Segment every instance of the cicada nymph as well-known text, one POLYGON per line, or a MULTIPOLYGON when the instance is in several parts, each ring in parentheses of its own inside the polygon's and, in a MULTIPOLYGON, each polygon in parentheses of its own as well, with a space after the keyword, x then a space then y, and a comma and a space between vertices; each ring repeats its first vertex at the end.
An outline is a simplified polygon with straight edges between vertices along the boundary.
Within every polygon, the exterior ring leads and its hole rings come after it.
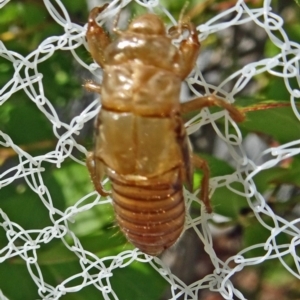
POLYGON ((111 194, 117 222, 129 241, 146 254, 157 255, 174 244, 183 231, 185 220, 185 204, 183 196, 183 183, 192 188, 192 165, 196 163, 196 167, 203 169, 204 174, 201 186, 200 198, 204 203, 208 213, 212 212, 209 200, 209 169, 207 163, 199 157, 193 157, 189 147, 187 135, 181 115, 186 111, 214 105, 221 106, 228 110, 234 120, 243 121, 243 115, 235 108, 226 102, 214 96, 209 96, 198 98, 181 105, 179 100, 181 84, 193 69, 200 51, 200 44, 195 26, 189 22, 179 21, 178 25, 167 31, 160 17, 154 14, 147 13, 132 20, 125 31, 113 28, 117 37, 113 40, 97 23, 95 19, 109 4, 95 8, 90 12, 86 37, 91 55, 95 61, 103 70, 103 81, 100 85, 90 81, 85 83, 85 88, 100 94, 102 106, 96 121, 95 148, 87 157, 87 164, 96 190, 102 195, 108 195, 101 184, 104 174, 110 178, 112 186, 111 194), (172 40, 182 34, 186 32, 186 38, 181 41, 179 47, 173 45, 172 40))

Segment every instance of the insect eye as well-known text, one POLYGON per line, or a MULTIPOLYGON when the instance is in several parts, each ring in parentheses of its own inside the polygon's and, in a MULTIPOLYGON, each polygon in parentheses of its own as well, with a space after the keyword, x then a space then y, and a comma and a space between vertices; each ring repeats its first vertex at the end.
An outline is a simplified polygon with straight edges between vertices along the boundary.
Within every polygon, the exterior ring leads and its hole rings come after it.
POLYGON ((190 34, 190 29, 188 24, 184 23, 179 25, 170 27, 167 32, 169 36, 173 39, 179 38, 182 34, 185 37, 190 34))

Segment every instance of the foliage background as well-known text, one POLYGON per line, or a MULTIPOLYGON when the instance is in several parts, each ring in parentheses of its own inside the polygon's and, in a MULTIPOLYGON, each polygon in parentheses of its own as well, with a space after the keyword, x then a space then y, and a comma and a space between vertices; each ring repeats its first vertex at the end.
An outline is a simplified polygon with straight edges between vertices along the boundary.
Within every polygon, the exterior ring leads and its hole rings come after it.
MULTIPOLYGON (((236 105, 247 114, 247 120, 240 126, 244 136, 254 136, 258 142, 249 151, 300 139, 300 125, 289 106, 289 94, 282 80, 265 74, 255 77, 236 100, 236 105)), ((265 33, 246 26, 238 26, 210 36, 202 45, 203 61, 200 57, 204 78, 213 84, 223 79, 249 62, 273 55, 278 50, 267 41, 265 33)), ((50 36, 63 34, 62 28, 52 20, 41 1, 33 0, 15 0, 0 8, 0 39, 7 48, 23 55, 30 53, 44 40, 50 36)), ((91 75, 78 65, 67 51, 56 51, 51 58, 38 66, 43 76, 46 97, 51 100, 61 118, 66 122, 70 122, 72 118, 92 101, 93 97, 82 89, 82 82, 91 75)), ((0 129, 11 137, 14 142, 33 155, 44 154, 55 146, 56 138, 48 121, 21 89, 0 107, 0 129)), ((212 199, 215 212, 230 219, 217 227, 214 244, 218 256, 225 259, 244 247, 264 241, 267 233, 253 217, 244 199, 224 188, 219 188, 212 199)), ((254 179, 261 193, 265 193, 274 212, 286 219, 299 218, 299 210, 300 162, 298 156, 260 174, 254 179)), ((112 255, 131 247, 115 225, 111 205, 102 205, 80 215, 75 221, 72 228, 86 249, 102 257, 112 255)), ((277 262, 264 262, 255 268, 243 270, 234 279, 236 284, 248 299, 300 299, 299 281, 294 278, 277 262)), ((25 229, 42 228, 51 225, 48 211, 22 179, 0 189, 0 208, 25 229)), ((168 298, 167 284, 149 264, 134 263, 123 269, 119 269, 111 279, 115 291, 120 299, 161 299, 168 298)), ((45 164, 44 181, 51 191, 56 207, 63 211, 93 189, 87 170, 69 158, 61 169, 45 164)), ((177 246, 163 254, 163 258, 184 282, 189 283, 201 278, 211 271, 212 267, 199 241, 188 231, 177 246)), ((76 256, 66 250, 63 244, 55 241, 39 249, 39 263, 45 276, 45 281, 55 286, 64 279, 80 271, 76 256)), ((18 258, 0 263, 0 290, 10 299, 34 299, 38 297, 36 287, 29 274, 23 260, 18 258)), ((208 159, 213 177, 232 173, 233 167, 226 159, 226 153, 216 158, 216 137, 211 127, 206 126, 192 136, 195 151, 208 159)), ((300 42, 299 8, 294 1, 273 0, 274 11, 285 19, 285 29, 292 41, 300 42)), ((196 24, 201 24, 236 3, 230 0, 218 1, 193 1, 189 4, 188 13, 196 24)), ((88 14, 87 2, 83 0, 64 0, 63 2, 69 13, 72 21, 81 24, 86 22, 88 14)), ((0 174, 19 162, 14 150, 0 146, 0 174)), ((88 287, 78 292, 65 295, 62 299, 101 299, 101 293, 93 287, 88 287)), ((91 121, 81 132, 77 140, 88 149, 92 149, 93 125, 91 121)), ((0 89, 13 75, 13 67, 0 56, 0 89)), ((185 1, 165 1, 161 1, 177 19, 185 1)), ((218 294, 205 291, 198 298, 205 299, 222 299, 218 294)), ((88 52, 83 47, 76 53, 86 61, 92 61, 88 52)), ((143 9, 136 5, 130 5, 132 16, 144 13, 143 9)), ((0 229, 0 249, 8 243, 4 232, 0 229)), ((261 6, 261 0, 248 0, 248 6, 261 6)), ((287 244, 289 238, 283 234, 277 237, 287 244)), ((201 174, 195 172, 195 182, 199 182, 201 174)), ((198 214, 200 209, 194 206, 191 213, 198 214)))

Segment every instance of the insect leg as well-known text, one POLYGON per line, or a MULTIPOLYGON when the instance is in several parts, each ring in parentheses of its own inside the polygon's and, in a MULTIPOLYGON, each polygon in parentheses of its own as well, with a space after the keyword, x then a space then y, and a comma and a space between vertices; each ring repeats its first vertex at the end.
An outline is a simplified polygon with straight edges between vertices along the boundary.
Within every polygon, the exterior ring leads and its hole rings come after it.
POLYGON ((104 174, 104 171, 102 162, 100 161, 95 162, 95 156, 93 152, 89 152, 86 159, 86 164, 90 174, 92 181, 97 192, 102 196, 107 196, 111 194, 110 192, 104 190, 104 189, 101 183, 101 180, 104 174))
POLYGON ((87 33, 86 32, 86 37, 91 55, 96 62, 103 68, 105 63, 104 54, 104 50, 111 41, 109 35, 105 32, 103 28, 97 25, 96 18, 108 5, 108 2, 101 7, 96 7, 92 9, 89 15, 87 33))
POLYGON ((193 168, 191 159, 192 151, 192 147, 188 138, 181 115, 177 113, 172 118, 174 122, 174 129, 177 139, 178 146, 180 147, 182 162, 182 166, 181 170, 182 178, 186 185, 188 190, 191 192, 193 191, 193 168))
MULTIPOLYGON (((121 31, 118 27, 118 23, 120 18, 121 11, 121 7, 117 14, 113 22, 113 32, 119 35, 121 35, 121 31)), ((120 5, 122 5, 123 0, 119 1, 121 2, 120 5)))
POLYGON ((186 30, 189 33, 187 39, 182 40, 179 47, 179 50, 181 58, 180 68, 180 72, 179 76, 183 79, 185 79, 194 67, 200 52, 200 43, 198 37, 198 33, 196 29, 195 25, 189 22, 184 24, 181 20, 179 24, 180 25, 171 27, 168 32, 171 38, 176 38, 181 35, 181 32, 186 30))
POLYGON ((231 104, 213 95, 208 95, 210 96, 206 96, 200 97, 184 103, 181 103, 181 113, 184 114, 195 110, 199 110, 205 107, 218 106, 223 108, 227 110, 229 113, 232 119, 237 122, 243 122, 245 118, 244 114, 231 104))
POLYGON ((89 91, 90 92, 94 92, 100 94, 101 94, 101 85, 100 85, 95 82, 91 80, 87 80, 83 85, 85 89, 89 91))
POLYGON ((212 213, 212 209, 210 204, 209 193, 209 182, 210 172, 209 167, 206 161, 198 156, 194 154, 193 153, 192 159, 193 165, 197 168, 202 170, 203 172, 203 177, 201 183, 200 199, 201 199, 204 204, 206 208, 207 213, 212 213))

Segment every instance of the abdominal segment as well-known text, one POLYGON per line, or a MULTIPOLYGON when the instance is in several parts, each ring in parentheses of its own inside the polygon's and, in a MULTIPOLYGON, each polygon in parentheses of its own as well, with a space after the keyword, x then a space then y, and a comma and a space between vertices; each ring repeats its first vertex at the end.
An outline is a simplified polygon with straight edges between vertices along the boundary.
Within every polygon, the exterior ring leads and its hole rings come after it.
POLYGON ((113 203, 117 221, 120 227, 130 242, 142 251, 150 255, 157 255, 174 244, 181 234, 184 227, 185 217, 185 207, 182 189, 182 184, 180 183, 179 168, 175 168, 162 176, 150 179, 144 180, 140 178, 126 180, 126 176, 121 177, 115 174, 110 178, 112 183, 112 193, 113 203), (167 178, 178 179, 172 182, 166 182, 167 178), (174 176, 176 172, 179 176, 174 176))

